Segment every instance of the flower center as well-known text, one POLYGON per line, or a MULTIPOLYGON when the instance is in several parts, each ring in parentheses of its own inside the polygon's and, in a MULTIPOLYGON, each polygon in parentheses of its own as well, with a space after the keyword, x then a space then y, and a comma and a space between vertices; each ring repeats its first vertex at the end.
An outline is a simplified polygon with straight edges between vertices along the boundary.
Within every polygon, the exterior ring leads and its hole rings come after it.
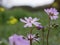
POLYGON ((50 16, 54 16, 54 14, 52 13, 50 13, 50 16))
POLYGON ((31 19, 29 22, 31 23, 31 19))
POLYGON ((29 21, 31 24, 32 19, 30 19, 29 21))

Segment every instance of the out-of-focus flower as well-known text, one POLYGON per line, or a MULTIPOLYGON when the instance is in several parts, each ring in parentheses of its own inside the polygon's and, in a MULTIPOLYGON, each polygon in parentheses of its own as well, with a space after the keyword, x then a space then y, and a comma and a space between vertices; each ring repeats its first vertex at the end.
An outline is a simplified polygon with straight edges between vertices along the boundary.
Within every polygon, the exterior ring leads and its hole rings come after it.
POLYGON ((9 37, 9 41, 10 45, 30 45, 30 44, 29 40, 24 39, 22 35, 19 35, 21 36, 14 34, 16 35, 11 35, 13 36, 9 37))
POLYGON ((38 41, 40 40, 39 36, 34 34, 35 35, 30 34, 28 36, 27 34, 27 39, 30 40, 30 38, 31 38, 33 42, 38 41))
POLYGON ((56 20, 58 17, 59 12, 54 8, 49 8, 51 9, 44 9, 44 10, 49 16, 51 20, 56 20))
POLYGON ((1 7, 0 10, 0 12, 4 12, 5 10, 5 9, 1 7))
POLYGON ((32 24, 36 26, 38 26, 40 23, 36 21, 40 20, 36 18, 32 19, 32 17, 28 17, 30 18, 25 17, 24 19, 20 19, 21 22, 25 23, 24 27, 32 27, 32 24))
POLYGON ((39 30, 45 28, 41 25, 37 26, 37 29, 39 30))
POLYGON ((6 22, 10 24, 15 24, 19 21, 14 17, 10 17, 10 20, 6 22))

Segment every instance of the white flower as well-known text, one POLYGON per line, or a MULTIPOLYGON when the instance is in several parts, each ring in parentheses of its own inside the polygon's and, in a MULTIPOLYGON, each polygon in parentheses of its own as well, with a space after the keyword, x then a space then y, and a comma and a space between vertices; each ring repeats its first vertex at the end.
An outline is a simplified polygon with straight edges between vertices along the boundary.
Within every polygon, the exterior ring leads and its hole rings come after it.
POLYGON ((40 20, 36 18, 32 19, 32 17, 27 18, 26 16, 25 19, 20 19, 21 22, 25 23, 24 27, 32 27, 32 24, 36 26, 38 26, 40 23, 36 21, 40 20))
POLYGON ((28 33, 27 38, 29 41, 30 39, 31 38, 33 42, 39 41, 41 39, 34 34, 32 35, 33 34, 29 34, 28 33))

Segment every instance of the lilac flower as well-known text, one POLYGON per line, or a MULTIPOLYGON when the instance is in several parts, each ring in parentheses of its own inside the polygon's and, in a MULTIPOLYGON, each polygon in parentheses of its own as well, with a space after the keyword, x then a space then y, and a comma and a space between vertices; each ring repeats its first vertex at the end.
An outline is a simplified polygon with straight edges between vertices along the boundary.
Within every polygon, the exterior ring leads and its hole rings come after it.
POLYGON ((45 28, 41 25, 37 26, 37 29, 39 30, 45 28))
POLYGON ((30 38, 32 39, 33 42, 35 42, 35 41, 39 41, 40 39, 39 37, 34 34, 33 36, 32 34, 27 35, 27 39, 30 40, 30 38), (30 37, 31 36, 31 37, 30 37))
POLYGON ((44 9, 44 10, 49 16, 51 20, 56 20, 58 17, 59 12, 56 12, 58 11, 54 8, 49 8, 51 9, 44 9))
POLYGON ((25 19, 20 19, 21 22, 25 23, 24 27, 32 27, 32 24, 36 26, 38 26, 40 23, 36 21, 40 20, 36 18, 32 19, 32 17, 27 18, 26 16, 25 19))
POLYGON ((9 37, 9 41, 10 45, 30 45, 30 44, 29 40, 23 38, 23 36, 21 34, 20 36, 15 34, 16 35, 11 35, 13 36, 9 37))

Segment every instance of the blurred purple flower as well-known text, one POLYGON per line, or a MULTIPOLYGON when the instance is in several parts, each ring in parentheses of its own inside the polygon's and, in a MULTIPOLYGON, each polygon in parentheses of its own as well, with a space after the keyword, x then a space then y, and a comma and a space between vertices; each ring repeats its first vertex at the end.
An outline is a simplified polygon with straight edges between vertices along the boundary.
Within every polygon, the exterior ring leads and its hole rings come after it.
POLYGON ((59 12, 54 8, 49 8, 51 9, 44 9, 44 10, 49 16, 51 20, 56 20, 58 17, 59 12))
POLYGON ((45 28, 41 25, 37 26, 37 29, 39 30, 45 28))
POLYGON ((32 17, 27 18, 26 16, 25 19, 20 19, 21 22, 25 23, 24 27, 32 27, 32 23, 33 24, 36 26, 38 26, 40 23, 36 21, 40 20, 36 18, 32 19, 32 17))
POLYGON ((20 36, 15 34, 16 35, 11 35, 13 36, 9 37, 9 41, 10 45, 30 45, 30 44, 29 40, 23 38, 23 36, 21 34, 20 36))

